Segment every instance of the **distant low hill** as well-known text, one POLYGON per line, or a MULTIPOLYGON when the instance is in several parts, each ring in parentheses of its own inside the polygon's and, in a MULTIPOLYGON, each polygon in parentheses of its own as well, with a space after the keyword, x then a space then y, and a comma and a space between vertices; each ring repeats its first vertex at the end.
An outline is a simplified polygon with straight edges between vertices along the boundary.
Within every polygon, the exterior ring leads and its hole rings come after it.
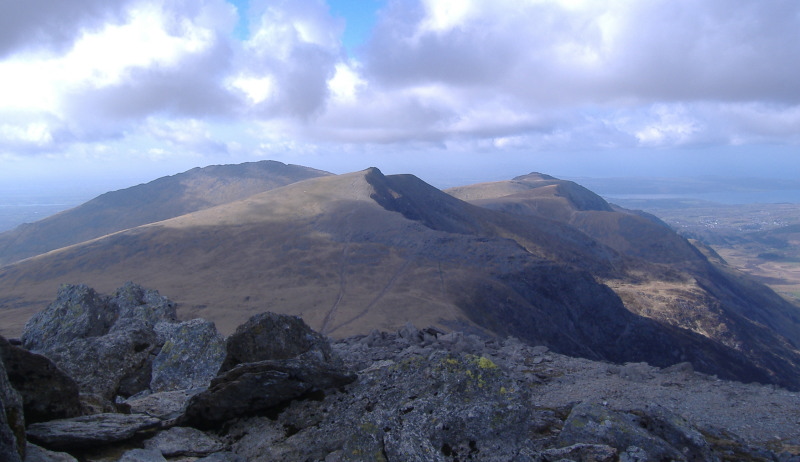
POLYGON ((104 194, 79 206, 33 223, 21 225, 15 229, 0 234, 0 266, 49 251, 126 229, 175 217, 199 210, 245 198, 255 194, 305 179, 328 175, 330 173, 295 165, 287 165, 273 160, 231 165, 218 165, 194 169, 173 176, 163 177, 148 183, 104 194))
POLYGON ((709 262, 703 253, 654 217, 614 207, 580 185, 537 174, 442 192, 411 175, 385 175, 373 168, 352 174, 318 176, 213 207, 132 228, 53 251, 0 268, 0 323, 6 336, 19 332, 26 318, 46 305, 60 283, 84 283, 107 293, 129 280, 157 289, 179 303, 181 318, 203 317, 214 321, 225 334, 257 312, 269 311, 299 315, 316 330, 335 337, 401 328, 406 322, 491 335, 512 335, 532 344, 543 344, 558 352, 617 362, 644 361, 660 367, 689 360, 698 370, 747 381, 771 382, 800 390, 800 322, 793 307, 765 287, 709 262))

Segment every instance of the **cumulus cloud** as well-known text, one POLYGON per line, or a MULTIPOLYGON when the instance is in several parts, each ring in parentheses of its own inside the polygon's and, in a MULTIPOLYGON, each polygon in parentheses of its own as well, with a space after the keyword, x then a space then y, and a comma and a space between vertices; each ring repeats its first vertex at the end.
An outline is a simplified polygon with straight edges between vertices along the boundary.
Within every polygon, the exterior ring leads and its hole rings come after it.
POLYGON ((324 3, 312 1, 287 1, 267 2, 263 1, 251 4, 251 37, 244 43, 236 64, 236 73, 228 81, 229 87, 240 91, 252 107, 248 112, 264 117, 285 116, 307 117, 320 110, 328 95, 328 80, 334 76, 340 52, 341 25, 331 17, 324 3))
POLYGON ((795 58, 800 51, 800 42, 791 38, 800 25, 800 4, 783 0, 773 2, 708 0, 700 2, 689 0, 640 2, 633 0, 601 2, 544 0, 483 2, 475 0, 446 2, 423 0, 415 10, 407 10, 404 3, 396 3, 387 10, 370 46, 366 67, 372 78, 389 83, 438 81, 450 85, 486 85, 538 104, 569 101, 603 103, 633 99, 645 101, 695 99, 748 100, 765 98, 797 101, 800 96, 800 65, 795 58))
POLYGON ((70 2, 30 0, 12 8, 9 1, 0 5, 0 154, 50 152, 83 143, 149 138, 145 151, 165 156, 181 147, 210 155, 228 152, 318 151, 316 146, 367 143, 483 150, 651 148, 800 142, 800 45, 800 4, 793 0, 651 0, 494 0, 425 0, 389 1, 378 14, 378 22, 358 56, 347 56, 341 45, 344 21, 333 17, 324 0, 252 0, 246 13, 224 0, 77 0, 70 2), (248 22, 247 38, 235 32, 240 21, 248 22))
MULTIPOLYGON (((749 131, 769 132, 746 120, 754 104, 784 128, 800 134, 800 127, 780 123, 800 102, 800 63, 795 58, 800 52, 800 42, 793 38, 800 29, 800 4, 790 1, 659 0, 648 2, 625 0, 598 2, 571 0, 493 0, 392 2, 383 12, 364 55, 359 78, 368 84, 360 110, 371 115, 365 118, 350 115, 349 135, 370 137, 382 121, 384 133, 399 133, 407 121, 394 115, 394 110, 415 112, 427 107, 425 122, 401 135, 414 139, 465 137, 527 140, 531 147, 558 142, 594 143, 596 147, 641 146, 678 146, 741 142, 749 131), (427 94, 419 89, 436 89, 427 94)), ((349 118, 336 113, 335 124, 345 123, 349 118)), ((501 142, 505 146, 522 144, 501 142)))
POLYGON ((119 21, 126 6, 136 0, 72 0, 68 1, 52 0, 27 0, 23 1, 5 1, 0 3, 0 58, 17 52, 42 50, 58 52, 69 48, 76 39, 85 31, 102 28, 108 22, 119 21))

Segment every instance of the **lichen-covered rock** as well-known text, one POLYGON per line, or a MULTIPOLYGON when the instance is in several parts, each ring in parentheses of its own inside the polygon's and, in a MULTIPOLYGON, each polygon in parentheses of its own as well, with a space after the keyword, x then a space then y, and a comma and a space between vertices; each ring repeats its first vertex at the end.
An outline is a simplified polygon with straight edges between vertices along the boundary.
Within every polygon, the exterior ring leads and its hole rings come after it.
POLYGON ((126 440, 132 438, 137 432, 157 428, 161 423, 161 419, 139 414, 125 415, 127 414, 106 413, 51 421, 33 424, 28 427, 28 436, 31 441, 50 449, 89 448, 97 446, 126 440))
POLYGON ((12 345, 0 335, 0 357, 5 365, 8 378, 12 385, 22 396, 26 424, 44 421, 78 416, 81 412, 78 386, 73 379, 58 368, 52 361, 45 357, 12 345))
POLYGON ((153 392, 159 392, 198 388, 205 388, 216 375, 225 357, 225 340, 218 332, 213 322, 197 319, 179 323, 158 323, 155 328, 161 347, 152 363, 152 376, 149 387, 153 392))
POLYGON ((680 451, 656 435, 647 430, 646 423, 641 417, 631 413, 615 411, 608 408, 599 403, 590 403, 586 402, 575 406, 566 421, 558 439, 558 444, 562 447, 569 446, 580 443, 604 444, 623 452, 630 447, 644 448, 647 458, 642 461, 681 460, 686 460, 686 456, 680 451))
POLYGON ((719 457, 713 454, 712 449, 701 432, 683 417, 657 404, 648 404, 640 410, 631 412, 639 417, 640 425, 652 434, 657 436, 679 451, 689 460, 701 460, 711 462, 718 461, 719 457))
POLYGON ((46 353, 59 367, 76 380, 82 392, 95 393, 112 400, 118 394, 121 381, 126 377, 135 373, 147 364, 151 352, 156 346, 156 336, 152 329, 143 321, 131 318, 119 320, 108 334, 94 337, 76 339, 61 345, 55 345, 46 353))
POLYGON ((25 455, 26 434, 23 410, 22 399, 18 392, 13 388, 8 380, 3 363, 4 362, 0 361, 0 460, 12 462, 21 461, 25 455))
POLYGON ((329 343, 322 335, 314 331, 299 317, 266 312, 252 317, 245 323, 238 327, 234 333, 227 338, 226 345, 227 355, 218 373, 222 373, 231 369, 238 364, 270 360, 288 359, 301 356, 326 362, 331 362, 336 360, 329 343))
POLYGON ((145 449, 149 449, 158 450, 164 457, 185 456, 200 457, 224 450, 226 446, 217 439, 199 430, 189 427, 174 427, 159 433, 144 442, 145 449))
POLYGON ((262 412, 312 391, 339 387, 352 382, 356 377, 326 363, 314 360, 284 359, 241 364, 214 379, 208 389, 192 397, 181 421, 185 424, 199 428, 207 428, 235 417, 262 412))
POLYGON ((176 304, 166 297, 162 296, 155 290, 145 288, 131 282, 127 282, 117 290, 109 301, 109 305, 114 306, 120 318, 132 318, 141 320, 153 326, 160 322, 177 322, 176 304))
MULTIPOLYGON (((539 417, 527 405, 526 391, 518 387, 507 377, 502 369, 488 357, 468 354, 453 354, 440 350, 428 356, 409 355, 399 360, 383 360, 372 367, 360 371, 358 380, 341 391, 326 394, 323 401, 295 400, 277 416, 276 422, 264 421, 261 425, 251 424, 247 436, 239 439, 233 446, 234 452, 243 455, 264 454, 265 460, 322 460, 330 456, 331 460, 348 461, 371 460, 497 460, 524 460, 519 455, 521 450, 532 445, 530 437, 537 425, 541 425, 539 417), (292 429, 283 435, 281 429, 292 429)), ((398 353, 388 353, 394 348, 389 346, 385 352, 396 358, 398 353)))
POLYGON ((152 378, 152 360, 158 347, 154 326, 158 323, 176 322, 176 305, 154 290, 150 290, 129 282, 117 290, 112 297, 99 296, 94 290, 84 285, 65 285, 60 288, 57 299, 41 312, 34 315, 26 325, 22 338, 23 345, 27 348, 47 356, 78 383, 82 392, 99 394, 111 400, 115 395, 130 396, 149 388, 152 378))
POLYGON ((45 354, 54 347, 61 346, 74 340, 100 336, 106 334, 118 317, 118 312, 114 309, 110 309, 106 298, 99 295, 92 289, 85 285, 64 285, 59 288, 56 300, 49 305, 46 309, 36 314, 26 323, 22 337, 23 346, 27 349, 45 354))

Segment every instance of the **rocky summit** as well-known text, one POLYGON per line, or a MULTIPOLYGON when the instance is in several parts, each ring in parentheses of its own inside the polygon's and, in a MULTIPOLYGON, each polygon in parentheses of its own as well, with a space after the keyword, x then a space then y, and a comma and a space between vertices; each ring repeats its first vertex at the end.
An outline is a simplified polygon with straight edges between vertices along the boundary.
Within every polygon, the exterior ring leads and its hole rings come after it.
POLYGON ((63 286, 55 302, 28 322, 21 341, 0 339, 0 459, 4 461, 385 461, 795 461, 800 460, 800 424, 797 419, 798 394, 777 387, 729 382, 696 371, 686 362, 662 369, 643 363, 614 364, 570 357, 512 338, 502 339, 407 325, 395 333, 377 331, 333 342, 308 327, 300 317, 270 313, 257 314, 224 340, 212 324, 199 319, 183 322, 174 319, 174 303, 156 292, 129 283, 107 297, 86 286, 63 286))

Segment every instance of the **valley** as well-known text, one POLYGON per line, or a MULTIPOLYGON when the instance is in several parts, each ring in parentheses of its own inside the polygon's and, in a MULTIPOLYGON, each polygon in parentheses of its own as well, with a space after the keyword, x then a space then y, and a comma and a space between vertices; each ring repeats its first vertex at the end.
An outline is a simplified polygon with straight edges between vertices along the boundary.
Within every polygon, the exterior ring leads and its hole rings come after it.
POLYGON ((616 200, 620 205, 645 209, 663 220, 684 237, 698 240, 708 245, 730 265, 750 275, 793 302, 800 303, 800 203, 750 204, 724 204, 685 200, 616 200))
POLYGON ((713 250, 687 240, 654 215, 613 205, 580 184, 535 172, 508 180, 439 190, 413 175, 385 175, 376 168, 338 175, 302 167, 268 161, 197 169, 104 195, 47 219, 0 234, 0 334, 16 337, 32 314, 45 307, 62 284, 86 284, 106 293, 130 281, 167 293, 178 305, 179 319, 205 318, 226 335, 253 315, 266 311, 301 316, 312 328, 333 339, 399 329, 409 322, 446 331, 462 331, 488 338, 513 336, 531 345, 543 345, 559 353, 617 363, 644 361, 659 368, 689 361, 696 370, 728 379, 775 384, 800 390, 800 318, 797 306, 722 261, 713 250))

